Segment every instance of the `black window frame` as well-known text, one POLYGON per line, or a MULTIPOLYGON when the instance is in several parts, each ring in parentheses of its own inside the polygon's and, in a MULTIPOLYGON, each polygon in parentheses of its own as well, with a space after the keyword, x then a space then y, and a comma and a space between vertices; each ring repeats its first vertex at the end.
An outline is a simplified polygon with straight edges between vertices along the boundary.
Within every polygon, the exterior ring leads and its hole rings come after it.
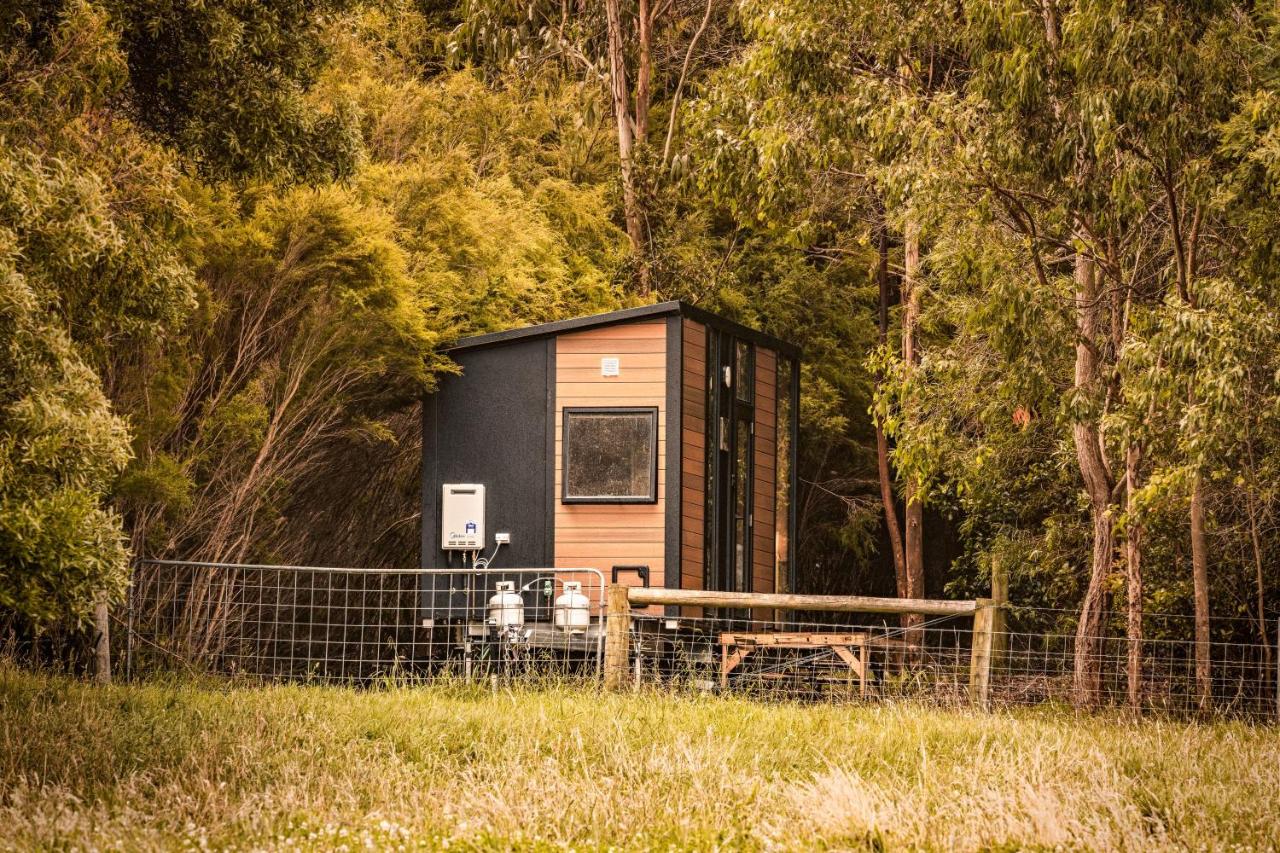
POLYGON ((615 407, 565 407, 562 411, 561 482, 561 504, 657 504, 658 498, 659 408, 655 406, 615 407), (650 417, 651 429, 650 433, 651 463, 648 496, 574 496, 569 494, 569 420, 572 415, 612 415, 633 415, 644 414, 650 417))

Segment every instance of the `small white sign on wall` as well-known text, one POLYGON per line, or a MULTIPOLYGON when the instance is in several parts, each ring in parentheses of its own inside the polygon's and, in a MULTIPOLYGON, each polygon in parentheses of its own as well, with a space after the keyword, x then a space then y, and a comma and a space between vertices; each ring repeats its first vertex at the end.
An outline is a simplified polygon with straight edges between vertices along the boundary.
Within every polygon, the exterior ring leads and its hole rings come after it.
POLYGON ((616 377, 620 375, 620 360, 616 357, 606 357, 601 359, 601 375, 605 377, 616 377))

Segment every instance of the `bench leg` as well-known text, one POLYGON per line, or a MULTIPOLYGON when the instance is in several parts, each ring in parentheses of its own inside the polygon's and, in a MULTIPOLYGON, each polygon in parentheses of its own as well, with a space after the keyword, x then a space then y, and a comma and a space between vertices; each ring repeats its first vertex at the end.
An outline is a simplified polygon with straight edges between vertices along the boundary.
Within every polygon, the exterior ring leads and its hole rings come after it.
POLYGON ((722 655, 721 688, 727 688, 729 673, 742 663, 743 660, 750 655, 753 649, 749 648, 735 648, 731 654, 728 645, 722 645, 722 655))
POLYGON ((860 696, 865 698, 867 690, 867 669, 865 661, 865 647, 861 647, 862 655, 857 655, 845 646, 832 646, 834 653, 849 665, 850 669, 858 675, 859 679, 860 696))

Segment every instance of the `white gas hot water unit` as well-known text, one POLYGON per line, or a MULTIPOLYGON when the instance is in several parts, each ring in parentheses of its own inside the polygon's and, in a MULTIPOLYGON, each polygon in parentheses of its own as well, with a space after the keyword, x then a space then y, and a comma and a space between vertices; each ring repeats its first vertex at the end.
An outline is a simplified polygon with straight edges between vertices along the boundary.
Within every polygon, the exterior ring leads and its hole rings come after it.
POLYGON ((443 484, 441 531, 441 549, 448 551, 476 551, 485 549, 485 486, 481 484, 443 484))

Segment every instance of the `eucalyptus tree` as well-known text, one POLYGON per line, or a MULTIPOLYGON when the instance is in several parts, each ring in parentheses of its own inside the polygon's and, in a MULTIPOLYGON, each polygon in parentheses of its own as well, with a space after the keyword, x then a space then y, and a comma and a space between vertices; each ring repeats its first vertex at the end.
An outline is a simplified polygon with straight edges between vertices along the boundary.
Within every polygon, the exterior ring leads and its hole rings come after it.
POLYGON ((695 79, 731 52, 735 39, 728 0, 605 0, 601 4, 579 0, 464 0, 459 9, 460 22, 450 37, 450 49, 457 62, 476 60, 493 67, 529 70, 554 62, 570 76, 606 90, 613 118, 625 229, 632 248, 638 291, 646 295, 657 286, 650 273, 653 235, 652 189, 669 175, 678 150, 677 133, 683 103, 695 79))
MULTIPOLYGON (((1076 630, 1075 689, 1078 701, 1093 705, 1100 697, 1103 604, 1117 558, 1118 523, 1124 519, 1128 609, 1130 700, 1140 701, 1142 614, 1142 529, 1140 506, 1144 472, 1166 463, 1143 459, 1154 448, 1153 425, 1174 409, 1197 408, 1203 378, 1187 360, 1157 359, 1149 369, 1176 375, 1177 399, 1137 393, 1126 354, 1140 352, 1143 313, 1179 303, 1178 311, 1198 312, 1199 289, 1223 226, 1210 203, 1222 167, 1215 157, 1220 123, 1228 117, 1239 85, 1248 78, 1245 56, 1257 32, 1249 14, 1228 4, 1154 4, 1137 11, 1109 2, 1048 3, 1031 16, 1021 4, 995 2, 966 4, 966 54, 970 70, 962 97, 934 114, 936 142, 913 168, 917 175, 949 174, 932 206, 951 236, 993 226, 990 236, 1008 248, 948 246, 935 263, 939 280, 955 282, 965 300, 977 255, 1010 252, 1015 263, 983 267, 988 293, 1004 291, 994 319, 989 306, 957 304, 953 324, 962 331, 977 319, 1002 360, 1016 359, 993 376, 1006 389, 1029 388, 1031 346, 1073 353, 1070 381, 1045 372, 1037 405, 1014 410, 1049 417, 1070 436, 1076 469, 1088 500, 1092 547, 1076 630)), ((1201 696, 1208 693, 1207 561, 1199 473, 1206 464, 1185 444, 1168 447, 1188 475, 1177 483, 1188 502, 1197 618, 1197 674, 1201 696)), ((924 455, 936 425, 919 424, 916 444, 924 455)), ((1187 328, 1174 323, 1175 337, 1187 328)))
MULTIPOLYGON (((865 259, 874 271, 878 305, 862 308, 875 319, 881 349, 889 348, 890 306, 896 291, 899 364, 910 370, 918 363, 920 310, 924 294, 921 220, 912 183, 902 180, 900 165, 915 142, 916 123, 935 99, 946 97, 963 74, 963 58, 949 36, 953 28, 936 26, 954 13, 951 4, 779 3, 749 2, 740 6, 750 47, 738 62, 726 69, 699 104, 699 121, 710 143, 705 162, 700 164, 700 186, 742 221, 774 227, 792 241, 834 242, 844 263, 865 259)), ((899 521, 891 452, 882 412, 873 415, 876 480, 899 596, 918 597, 924 594, 923 497, 913 476, 902 482, 903 519, 899 521)))

